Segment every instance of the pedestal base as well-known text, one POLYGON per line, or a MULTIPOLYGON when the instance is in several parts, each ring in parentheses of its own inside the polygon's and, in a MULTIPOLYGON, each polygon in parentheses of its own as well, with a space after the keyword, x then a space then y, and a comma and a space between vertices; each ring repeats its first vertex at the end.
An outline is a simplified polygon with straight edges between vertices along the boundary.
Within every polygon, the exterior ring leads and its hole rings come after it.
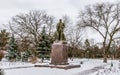
POLYGON ((68 55, 68 52, 67 51, 68 47, 66 43, 65 45, 64 43, 60 41, 61 42, 54 43, 52 46, 51 60, 51 64, 58 65, 64 65, 68 64, 68 57, 67 59, 68 55))
POLYGON ((53 65, 49 64, 51 65, 35 65, 35 67, 47 67, 54 68, 65 69, 69 69, 76 68, 80 68, 80 65, 53 65))

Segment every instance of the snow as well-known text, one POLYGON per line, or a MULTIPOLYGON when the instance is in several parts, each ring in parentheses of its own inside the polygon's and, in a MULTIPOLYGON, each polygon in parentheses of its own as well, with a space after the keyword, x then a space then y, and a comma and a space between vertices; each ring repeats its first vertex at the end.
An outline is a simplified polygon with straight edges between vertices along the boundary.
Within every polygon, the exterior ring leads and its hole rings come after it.
MULTIPOLYGON (((28 63, 22 62, 16 62, 10 63, 12 62, 4 61, 0 62, 0 68, 4 69, 5 75, 82 75, 80 74, 85 75, 120 75, 120 64, 119 60, 108 60, 108 63, 103 63, 103 60, 101 59, 87 59, 83 58, 85 59, 74 59, 73 61, 69 60, 70 65, 75 64, 80 64, 81 60, 83 63, 83 65, 82 63, 80 68, 74 68, 65 70, 65 69, 52 68, 44 67, 34 67, 35 64, 28 63), (111 62, 113 63, 113 67, 111 67, 111 62), (98 70, 93 70, 96 69, 98 70)), ((40 65, 44 64, 49 65, 50 61, 45 61, 45 63, 35 63, 38 64, 42 64, 40 65)))
POLYGON ((109 59, 109 64, 111 64, 111 61, 113 63, 113 67, 111 67, 111 65, 108 65, 104 67, 104 69, 98 71, 92 74, 89 75, 120 75, 120 62, 118 60, 114 60, 110 61, 109 59))

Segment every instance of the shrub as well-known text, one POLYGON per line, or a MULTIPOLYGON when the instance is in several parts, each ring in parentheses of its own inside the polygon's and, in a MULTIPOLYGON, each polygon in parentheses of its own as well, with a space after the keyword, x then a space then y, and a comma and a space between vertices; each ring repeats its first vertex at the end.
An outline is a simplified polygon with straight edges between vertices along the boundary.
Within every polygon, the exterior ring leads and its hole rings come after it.
POLYGON ((4 56, 4 55, 3 51, 0 51, 0 62, 4 56))
POLYGON ((83 61, 81 61, 80 64, 83 64, 83 61))

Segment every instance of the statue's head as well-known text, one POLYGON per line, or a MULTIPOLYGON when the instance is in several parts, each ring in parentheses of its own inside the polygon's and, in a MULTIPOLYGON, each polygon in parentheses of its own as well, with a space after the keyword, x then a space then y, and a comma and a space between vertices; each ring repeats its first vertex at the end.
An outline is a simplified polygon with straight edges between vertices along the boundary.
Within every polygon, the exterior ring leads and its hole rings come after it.
POLYGON ((62 19, 59 19, 59 22, 62 22, 62 19))

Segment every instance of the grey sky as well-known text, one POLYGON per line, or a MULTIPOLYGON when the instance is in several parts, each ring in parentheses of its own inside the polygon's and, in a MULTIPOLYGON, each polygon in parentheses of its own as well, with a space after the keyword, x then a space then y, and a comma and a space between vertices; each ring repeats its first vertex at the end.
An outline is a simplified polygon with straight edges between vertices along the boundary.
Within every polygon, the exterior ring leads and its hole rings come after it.
POLYGON ((115 2, 119 0, 0 0, 0 26, 2 23, 6 23, 9 19, 10 20, 11 17, 16 15, 17 14, 24 12, 28 12, 30 10, 45 10, 50 14, 56 17, 61 17, 63 15, 67 15, 73 18, 75 18, 77 15, 79 10, 83 9, 85 5, 92 4, 98 2, 115 2))
POLYGON ((2 24, 6 24, 11 18, 12 17, 16 15, 17 14, 22 13, 26 13, 30 10, 44 10, 49 14, 54 16, 58 18, 62 17, 63 15, 67 15, 71 17, 74 20, 77 16, 79 11, 83 9, 84 9, 85 6, 89 4, 93 4, 97 2, 97 3, 100 2, 98 3, 103 2, 116 2, 120 1, 120 0, 0 0, 0 27, 3 28, 2 24))

